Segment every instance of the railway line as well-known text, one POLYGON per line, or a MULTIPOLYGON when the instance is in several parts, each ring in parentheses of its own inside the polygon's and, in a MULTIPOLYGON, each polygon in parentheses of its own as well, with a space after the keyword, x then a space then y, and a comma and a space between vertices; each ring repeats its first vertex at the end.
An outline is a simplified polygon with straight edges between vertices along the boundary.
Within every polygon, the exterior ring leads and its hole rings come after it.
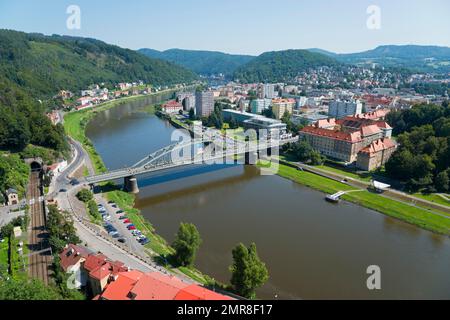
POLYGON ((29 243, 28 241, 29 255, 28 268, 29 276, 34 279, 40 279, 47 285, 49 282, 49 274, 52 261, 52 256, 49 250, 48 232, 46 231, 46 227, 43 201, 41 201, 42 197, 40 183, 39 172, 33 172, 32 171, 28 188, 27 198, 30 209, 31 228, 29 234, 29 243))

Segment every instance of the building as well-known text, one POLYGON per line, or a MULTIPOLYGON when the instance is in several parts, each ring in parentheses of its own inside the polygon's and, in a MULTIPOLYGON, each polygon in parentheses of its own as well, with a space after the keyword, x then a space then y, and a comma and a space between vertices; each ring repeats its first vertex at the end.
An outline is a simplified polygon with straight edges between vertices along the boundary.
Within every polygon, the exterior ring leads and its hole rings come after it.
POLYGON ((157 272, 152 272, 146 273, 136 270, 131 270, 119 261, 113 261, 101 253, 95 253, 84 247, 70 244, 59 254, 61 267, 66 273, 75 274, 77 275, 75 284, 77 288, 86 287, 88 292, 94 296, 94 300, 234 300, 231 297, 217 293, 197 285, 185 282, 175 276, 157 272))
POLYGON ((255 99, 250 102, 251 113, 256 114, 260 114, 265 110, 269 108, 272 104, 272 100, 270 99, 255 99))
POLYGON ((372 142, 370 145, 364 148, 359 152, 356 164, 357 168, 367 171, 371 171, 377 168, 382 166, 389 160, 392 155, 396 150, 396 144, 389 138, 383 138, 372 142))
POLYGON ((84 263, 90 254, 94 253, 84 247, 70 244, 59 254, 60 260, 60 264, 63 270, 67 273, 74 274, 76 275, 75 279, 76 281, 74 284, 77 289, 79 289, 86 286, 88 276, 83 267, 84 263))
POLYGON ((278 94, 275 89, 276 89, 276 85, 274 84, 259 84, 256 89, 257 91, 257 97, 260 99, 272 99, 277 97, 279 95, 278 94))
POLYGON ((263 129, 268 131, 268 135, 271 135, 274 131, 278 129, 280 137, 281 137, 287 134, 287 125, 279 120, 268 118, 261 115, 252 114, 252 113, 243 112, 231 109, 225 109, 221 111, 225 121, 229 122, 232 118, 237 121, 239 125, 243 126, 245 130, 250 129, 254 129, 258 132, 258 130, 263 129))
POLYGON ((128 272, 120 272, 117 276, 113 278, 104 292, 94 299, 101 300, 191 300, 235 300, 230 297, 212 291, 195 284, 190 284, 182 281, 177 277, 156 272, 145 273, 135 270, 128 272))
POLYGON ((392 145, 396 145, 390 138, 392 133, 392 129, 388 124, 383 121, 376 121, 359 117, 348 117, 339 120, 331 119, 318 121, 313 125, 305 127, 300 131, 300 137, 306 140, 312 147, 328 157, 347 163, 355 163, 361 155, 363 157, 357 165, 361 168, 366 168, 370 170, 385 163, 392 154, 392 145), (386 146, 387 151, 380 156, 380 146, 386 146))
POLYGON ((175 100, 172 100, 168 102, 164 104, 163 103, 162 109, 164 113, 171 114, 178 113, 183 110, 183 105, 175 100))
POLYGON ((201 117, 208 117, 214 110, 214 96, 212 91, 203 91, 201 92, 196 92, 196 96, 195 94, 196 99, 195 103, 196 115, 200 116, 201 117))
POLYGON ((18 193, 15 189, 11 188, 10 187, 7 191, 6 189, 6 195, 7 205, 15 205, 19 204, 19 197, 18 193))
POLYGON ((273 99, 272 102, 272 110, 275 116, 278 120, 282 118, 285 113, 286 112, 287 112, 292 115, 294 107, 296 103, 295 99, 290 99, 292 98, 286 99, 280 98, 278 99, 273 99))
POLYGON ((337 100, 330 102, 328 115, 331 117, 338 119, 343 118, 347 116, 352 116, 357 115, 362 113, 362 104, 359 100, 353 101, 354 100, 348 101, 344 101, 337 100))

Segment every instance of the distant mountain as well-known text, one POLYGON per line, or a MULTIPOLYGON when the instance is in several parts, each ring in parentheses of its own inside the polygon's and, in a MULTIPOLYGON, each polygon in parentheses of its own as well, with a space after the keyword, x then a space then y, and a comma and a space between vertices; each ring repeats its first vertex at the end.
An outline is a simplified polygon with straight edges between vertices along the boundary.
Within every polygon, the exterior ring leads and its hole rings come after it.
POLYGON ((194 73, 184 68, 165 61, 147 57, 132 50, 122 48, 93 39, 53 35, 31 34, 8 30, 0 30, 0 76, 18 85, 34 96, 49 96, 54 94, 60 89, 78 90, 94 83, 115 83, 123 81, 134 81, 141 80, 154 85, 165 85, 177 83, 190 82, 197 78, 194 73))
POLYGON ((199 74, 204 75, 221 74, 230 75, 239 67, 255 58, 255 57, 247 55, 236 55, 213 51, 201 51, 177 49, 171 49, 164 51, 159 51, 152 49, 140 49, 139 52, 149 57, 166 60, 187 68, 199 74))
POLYGON ((411 69, 417 71, 434 72, 450 72, 450 47, 410 45, 387 45, 380 46, 372 50, 358 53, 344 54, 338 54, 319 49, 308 49, 312 52, 320 52, 344 62, 354 64, 378 64, 387 67, 402 67, 411 69))
POLYGON ((280 51, 266 52, 237 69, 234 74, 234 78, 244 82, 286 82, 295 78, 300 73, 312 68, 324 66, 339 66, 341 63, 334 59, 326 55, 319 53, 311 52, 307 50, 286 50, 284 51, 280 51))

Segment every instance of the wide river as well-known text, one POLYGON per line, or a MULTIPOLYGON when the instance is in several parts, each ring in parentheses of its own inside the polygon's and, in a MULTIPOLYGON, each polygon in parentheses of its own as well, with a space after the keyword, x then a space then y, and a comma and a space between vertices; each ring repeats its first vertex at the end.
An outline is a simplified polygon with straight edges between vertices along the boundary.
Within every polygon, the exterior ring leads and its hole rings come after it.
MULTIPOLYGON (((258 290, 258 297, 270 299, 423 299, 450 298, 450 239, 423 230, 349 203, 334 205, 325 202, 323 194, 277 176, 261 176, 257 168, 245 166, 202 168, 155 177, 139 179, 140 190, 136 204, 143 214, 155 227, 158 233, 171 242, 181 221, 194 223, 200 231, 203 242, 197 256, 196 265, 203 272, 223 282, 228 282, 230 278, 229 267, 232 262, 231 252, 233 247, 240 242, 245 244, 256 243, 260 257, 268 267, 270 278, 266 285, 258 290), (367 268, 370 264, 381 267, 381 290, 371 291, 367 289, 367 268)), ((174 128, 168 123, 154 116, 138 111, 143 105, 157 102, 156 98, 142 102, 130 102, 123 106, 99 113, 87 127, 87 134, 110 170, 133 164, 150 153, 170 143, 174 128)))

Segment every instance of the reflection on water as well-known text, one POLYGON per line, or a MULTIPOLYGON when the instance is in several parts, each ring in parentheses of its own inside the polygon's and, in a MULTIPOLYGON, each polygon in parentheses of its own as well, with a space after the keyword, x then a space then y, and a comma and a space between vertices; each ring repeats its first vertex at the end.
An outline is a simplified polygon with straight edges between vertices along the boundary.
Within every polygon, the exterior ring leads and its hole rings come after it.
MULTIPOLYGON (((221 281, 228 282, 230 277, 228 268, 231 263, 231 250, 239 241, 248 244, 255 241, 261 257, 266 263, 270 273, 269 282, 257 292, 260 298, 273 298, 276 294, 280 298, 294 299, 335 298, 450 298, 450 279, 448 272, 450 261, 450 242, 448 238, 436 235, 355 205, 347 203, 333 205, 325 202, 323 194, 276 176, 260 176, 257 168, 246 166, 233 167, 195 168, 189 173, 172 172, 168 175, 157 175, 139 179, 141 191, 137 198, 137 206, 156 228, 159 233, 168 240, 172 242, 180 222, 192 222, 197 226, 203 239, 196 263, 199 269, 221 281), (382 273, 382 290, 375 292, 366 289, 366 268, 372 264, 380 265, 382 273)), ((115 168, 135 162, 151 152, 169 143, 173 128, 165 122, 143 113, 133 113, 137 106, 132 104, 124 108, 113 109, 101 114, 89 125, 87 133, 109 168, 115 168)))

